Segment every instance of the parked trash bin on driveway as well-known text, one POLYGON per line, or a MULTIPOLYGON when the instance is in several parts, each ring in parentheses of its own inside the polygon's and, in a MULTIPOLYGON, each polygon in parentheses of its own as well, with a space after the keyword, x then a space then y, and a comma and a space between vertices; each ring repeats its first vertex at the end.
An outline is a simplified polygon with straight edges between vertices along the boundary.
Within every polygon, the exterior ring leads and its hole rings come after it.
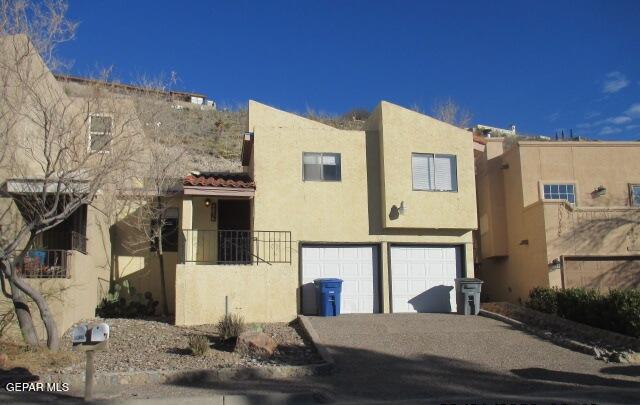
POLYGON ((457 311, 459 314, 470 315, 478 315, 480 310, 480 298, 481 288, 483 281, 475 278, 455 278, 456 285, 457 301, 457 311))
POLYGON ((336 316, 340 314, 340 308, 341 288, 343 280, 335 278, 314 279, 314 284, 316 289, 316 293, 318 313, 319 316, 336 316))

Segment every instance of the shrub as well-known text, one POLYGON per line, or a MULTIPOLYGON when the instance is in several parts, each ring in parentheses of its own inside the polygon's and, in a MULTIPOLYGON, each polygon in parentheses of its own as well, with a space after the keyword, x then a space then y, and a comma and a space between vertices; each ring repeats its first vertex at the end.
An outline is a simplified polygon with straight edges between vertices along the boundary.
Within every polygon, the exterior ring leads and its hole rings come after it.
POLYGON ((101 301, 96 309, 96 315, 105 318, 133 318, 146 317, 155 315, 156 309, 158 305, 158 301, 154 300, 151 292, 146 292, 143 294, 137 293, 133 286, 129 287, 128 283, 116 284, 111 292, 101 301), (126 293, 128 300, 124 297, 124 293, 126 293))
POLYGON ((189 347, 193 355, 198 356, 204 356, 208 352, 209 348, 209 341, 206 335, 190 335, 188 341, 189 347))
POLYGON ((529 301, 525 304, 530 308, 542 312, 553 314, 557 314, 557 290, 546 288, 536 287, 530 292, 529 301))
POLYGON ((224 340, 228 340, 237 338, 245 329, 244 317, 236 314, 227 314, 222 317, 219 321, 216 327, 219 336, 224 340))
POLYGON ((530 293, 529 300, 526 304, 529 308, 543 312, 553 314, 566 319, 596 327, 640 338, 640 290, 636 289, 628 290, 612 290, 605 294, 600 293, 596 290, 581 288, 558 289, 554 288, 538 288, 533 289, 530 293))

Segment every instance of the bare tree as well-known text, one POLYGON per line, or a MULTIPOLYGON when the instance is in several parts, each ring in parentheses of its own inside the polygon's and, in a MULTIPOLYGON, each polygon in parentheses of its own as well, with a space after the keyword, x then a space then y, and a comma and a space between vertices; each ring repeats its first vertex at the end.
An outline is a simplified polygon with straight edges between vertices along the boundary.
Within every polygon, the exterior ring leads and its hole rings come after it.
POLYGON ((136 230, 138 237, 133 237, 128 240, 127 247, 134 251, 151 250, 157 258, 160 272, 162 303, 162 312, 165 316, 169 314, 165 272, 165 240, 177 240, 176 229, 169 226, 172 221, 177 221, 177 215, 170 215, 171 210, 177 212, 174 198, 181 191, 181 180, 187 171, 188 163, 186 146, 187 142, 186 134, 189 123, 179 110, 166 109, 167 101, 161 94, 167 90, 167 86, 160 80, 145 80, 140 86, 150 91, 134 96, 136 112, 144 127, 145 137, 145 152, 144 162, 134 176, 141 187, 122 190, 120 194, 130 203, 124 211, 128 213, 125 222, 136 230))
POLYGON ((3 288, 3 292, 12 299, 21 330, 28 345, 38 345, 38 340, 27 301, 32 300, 37 307, 46 330, 48 347, 55 351, 59 345, 59 335, 53 314, 43 294, 25 278, 24 256, 37 242, 39 236, 60 224, 82 206, 93 204, 98 193, 107 193, 123 183, 130 172, 127 168, 139 149, 136 141, 140 132, 135 116, 116 98, 98 88, 87 98, 80 101, 66 96, 46 65, 57 66, 54 56, 55 45, 73 37, 76 25, 67 21, 65 15, 67 7, 63 1, 49 0, 42 3, 29 3, 22 1, 0 0, 0 151, 0 183, 3 193, 0 202, 0 265, 2 286, 8 281, 10 292, 3 288))
POLYGON ((437 101, 434 105, 432 111, 434 117, 440 120, 461 128, 465 128, 469 126, 473 115, 467 110, 460 107, 455 101, 450 98, 443 101, 437 101))

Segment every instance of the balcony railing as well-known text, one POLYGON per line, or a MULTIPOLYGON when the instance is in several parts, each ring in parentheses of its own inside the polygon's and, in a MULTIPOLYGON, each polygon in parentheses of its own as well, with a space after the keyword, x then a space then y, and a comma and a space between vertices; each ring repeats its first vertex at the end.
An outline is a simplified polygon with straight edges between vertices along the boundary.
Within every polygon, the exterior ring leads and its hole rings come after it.
POLYGON ((232 264, 291 263, 291 231, 260 231, 238 230, 190 230, 182 230, 182 262, 189 263, 232 264))
POLYGON ((16 268, 17 272, 21 277, 28 278, 69 278, 71 275, 69 267, 70 262, 71 252, 66 250, 28 250, 22 258, 16 261, 16 268))

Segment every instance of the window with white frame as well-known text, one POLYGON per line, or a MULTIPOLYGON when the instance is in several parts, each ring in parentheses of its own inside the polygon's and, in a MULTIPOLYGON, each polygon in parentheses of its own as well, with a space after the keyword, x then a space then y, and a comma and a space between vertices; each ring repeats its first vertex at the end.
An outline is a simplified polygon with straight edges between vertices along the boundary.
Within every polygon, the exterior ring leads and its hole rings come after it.
POLYGON ((575 184, 566 184, 558 183, 556 184, 543 184, 543 198, 547 200, 565 200, 571 204, 575 204, 576 200, 575 195, 575 184))
POLYGON ((458 192, 457 177, 457 171, 456 156, 452 155, 445 155, 421 153, 412 153, 412 176, 413 190, 438 191, 449 191, 458 192))
POLYGON ((317 153, 303 152, 303 181, 341 181, 341 155, 338 153, 317 153))
POLYGON ((633 206, 640 207, 640 184, 631 184, 630 187, 630 193, 631 205, 633 206))
POLYGON ((89 150, 92 152, 97 152, 110 151, 111 149, 112 132, 113 122, 113 116, 102 114, 94 114, 90 116, 89 131, 89 150))

